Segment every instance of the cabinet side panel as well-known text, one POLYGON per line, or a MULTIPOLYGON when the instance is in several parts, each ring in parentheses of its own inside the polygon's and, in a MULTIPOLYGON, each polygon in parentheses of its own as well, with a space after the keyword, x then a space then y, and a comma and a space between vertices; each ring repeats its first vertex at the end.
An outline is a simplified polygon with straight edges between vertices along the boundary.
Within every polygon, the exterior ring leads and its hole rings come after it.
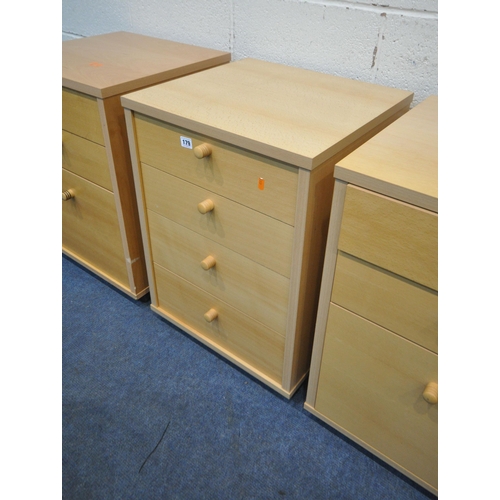
POLYGON ((127 264, 130 270, 132 291, 142 295, 148 287, 148 282, 140 226, 131 160, 123 107, 121 105, 119 95, 102 101, 104 106, 106 131, 109 138, 109 159, 115 174, 116 190, 115 194, 119 197, 119 215, 121 215, 124 232, 125 253, 127 257, 127 264))
MULTIPOLYGON (((309 368, 321 280, 329 223, 334 181, 333 174, 334 162, 330 161, 315 169, 311 172, 307 197, 302 259, 300 275, 299 293, 296 317, 295 335, 293 345, 293 354, 291 370, 291 387, 295 386, 304 376, 309 368)), ((297 210, 302 209, 298 203, 297 210)))
POLYGON ((141 164, 138 150, 137 137, 135 127, 135 116, 133 112, 128 109, 124 109, 126 128, 133 174, 138 213, 140 224, 142 241, 150 295, 152 306, 158 306, 151 250, 151 246, 149 238, 149 225, 145 201, 141 164))
MULTIPOLYGON (((323 267, 323 262, 327 238, 334 184, 333 173, 336 163, 409 110, 409 102, 404 107, 351 143, 346 145, 342 150, 320 165, 312 170, 308 188, 305 227, 303 235, 303 253, 300 273, 299 296, 296 310, 293 309, 293 279, 291 283, 290 315, 296 315, 295 329, 290 321, 288 333, 292 338, 287 338, 287 345, 293 344, 293 356, 291 369, 284 373, 283 382, 286 387, 288 375, 292 387, 298 383, 309 369, 323 267)), ((301 238, 300 230, 296 224, 295 238, 301 238)), ((299 194, 296 211, 302 210, 299 194)), ((285 368, 291 361, 285 357, 285 368)), ((296 221, 305 214, 296 214, 296 221)), ((291 352, 289 347, 286 352, 291 352)))
POLYGON ((338 240, 340 232, 345 195, 347 184, 337 179, 334 182, 334 190, 335 196, 333 196, 325 254, 323 271, 321 280, 320 293, 314 335, 311 362, 306 401, 309 406, 314 407, 316 400, 316 394, 323 349, 324 340, 330 304, 330 299, 336 264, 338 240))

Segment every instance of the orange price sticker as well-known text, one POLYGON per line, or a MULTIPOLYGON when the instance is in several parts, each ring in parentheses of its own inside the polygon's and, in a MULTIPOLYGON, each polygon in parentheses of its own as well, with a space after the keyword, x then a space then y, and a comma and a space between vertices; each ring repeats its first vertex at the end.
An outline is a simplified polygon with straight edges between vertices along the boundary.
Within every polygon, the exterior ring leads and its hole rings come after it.
POLYGON ((260 190, 264 190, 264 186, 265 182, 264 178, 259 178, 258 183, 258 187, 260 190))
POLYGON ((98 62, 93 62, 89 63, 90 66, 95 67, 99 67, 103 66, 103 64, 98 62))

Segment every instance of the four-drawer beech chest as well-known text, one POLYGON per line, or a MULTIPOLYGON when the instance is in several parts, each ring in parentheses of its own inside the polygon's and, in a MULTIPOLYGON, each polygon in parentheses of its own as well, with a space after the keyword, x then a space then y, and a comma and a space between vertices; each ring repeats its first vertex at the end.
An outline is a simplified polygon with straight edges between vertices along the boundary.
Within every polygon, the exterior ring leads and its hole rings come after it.
POLYGON ((438 279, 437 96, 431 96, 337 164, 335 171, 335 185, 306 402, 306 409, 345 434, 435 494, 438 489, 438 279))
POLYGON ((130 33, 120 32, 62 42, 62 200, 62 247, 64 253, 135 299, 147 294, 148 284, 129 151, 123 108, 120 103, 121 94, 228 62, 231 54, 130 33))
POLYGON ((333 170, 335 163, 408 110, 413 93, 251 59, 245 59, 123 96, 144 243, 153 310, 286 397, 290 397, 308 372, 333 186, 333 170))

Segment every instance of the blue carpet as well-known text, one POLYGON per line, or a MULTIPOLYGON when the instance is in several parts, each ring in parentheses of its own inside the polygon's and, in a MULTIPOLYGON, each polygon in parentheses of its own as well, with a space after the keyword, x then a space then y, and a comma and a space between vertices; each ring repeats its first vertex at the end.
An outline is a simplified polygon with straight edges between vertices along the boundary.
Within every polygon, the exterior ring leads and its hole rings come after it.
POLYGON ((62 458, 63 498, 68 500, 175 499, 333 499, 337 500, 370 499, 413 500, 435 497, 321 422, 303 409, 306 390, 305 383, 290 401, 278 395, 152 312, 147 301, 133 301, 64 256, 62 261, 63 283, 63 359, 62 458))

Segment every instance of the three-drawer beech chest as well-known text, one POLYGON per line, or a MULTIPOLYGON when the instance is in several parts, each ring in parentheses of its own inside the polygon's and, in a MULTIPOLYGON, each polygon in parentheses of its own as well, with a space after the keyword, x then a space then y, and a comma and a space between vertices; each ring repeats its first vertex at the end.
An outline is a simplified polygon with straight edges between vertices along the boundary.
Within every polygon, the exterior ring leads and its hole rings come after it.
POLYGON ((435 494, 438 488, 438 188, 438 120, 437 97, 432 95, 336 165, 335 185, 306 402, 306 409, 345 434, 435 494))
POLYGON ((413 93, 251 59, 245 59, 123 96, 143 234, 153 310, 286 397, 290 397, 303 380, 308 371, 333 186, 333 169, 336 162, 409 109, 413 93))
POLYGON ((229 62, 231 54, 124 32, 120 32, 62 42, 62 209, 62 244, 63 252, 135 299, 147 293, 148 285, 126 129, 123 109, 120 103, 121 94, 221 64, 229 62))

